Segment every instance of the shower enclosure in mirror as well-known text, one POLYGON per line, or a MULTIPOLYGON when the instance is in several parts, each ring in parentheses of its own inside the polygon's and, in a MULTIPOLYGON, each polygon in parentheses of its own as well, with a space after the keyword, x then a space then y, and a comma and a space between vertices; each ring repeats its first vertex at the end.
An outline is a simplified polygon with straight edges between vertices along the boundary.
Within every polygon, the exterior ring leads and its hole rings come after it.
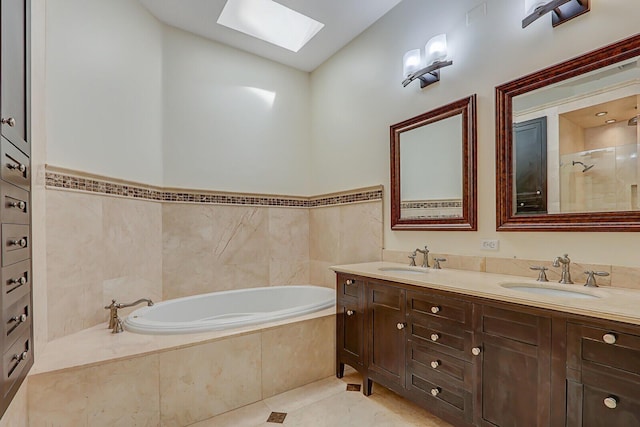
POLYGON ((476 96, 473 95, 394 125, 390 126, 391 150, 391 225, 394 230, 476 230, 476 96))
POLYGON ((521 78, 496 88, 497 116, 497 230, 521 230, 640 231, 640 207, 638 196, 640 181, 640 128, 638 124, 640 97, 640 34, 625 40, 521 78))

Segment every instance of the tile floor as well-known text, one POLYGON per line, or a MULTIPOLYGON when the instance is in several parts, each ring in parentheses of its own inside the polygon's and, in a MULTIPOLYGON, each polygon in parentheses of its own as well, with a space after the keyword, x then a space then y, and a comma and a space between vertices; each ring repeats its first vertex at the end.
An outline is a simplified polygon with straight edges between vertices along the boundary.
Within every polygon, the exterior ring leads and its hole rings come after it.
POLYGON ((276 427, 280 425, 300 427, 451 427, 449 424, 437 418, 426 411, 386 389, 374 383, 372 396, 366 397, 359 391, 346 391, 347 383, 361 384, 361 378, 357 372, 347 369, 342 379, 331 377, 272 397, 264 400, 191 425, 191 427, 276 427), (287 413, 282 424, 266 422, 272 412, 287 413))

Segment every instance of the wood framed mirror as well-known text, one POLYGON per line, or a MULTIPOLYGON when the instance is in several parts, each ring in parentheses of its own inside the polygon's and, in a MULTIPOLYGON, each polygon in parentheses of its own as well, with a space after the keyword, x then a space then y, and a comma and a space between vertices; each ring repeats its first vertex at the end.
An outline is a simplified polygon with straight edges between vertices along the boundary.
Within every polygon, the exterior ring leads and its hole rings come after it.
POLYGON ((476 94, 390 126, 391 160, 391 229, 396 230, 446 230, 475 231, 477 227, 477 163, 476 94))
POLYGON ((496 167, 497 231, 640 231, 640 204, 638 190, 640 183, 640 128, 637 124, 640 100, 640 34, 634 36, 496 87, 496 167))

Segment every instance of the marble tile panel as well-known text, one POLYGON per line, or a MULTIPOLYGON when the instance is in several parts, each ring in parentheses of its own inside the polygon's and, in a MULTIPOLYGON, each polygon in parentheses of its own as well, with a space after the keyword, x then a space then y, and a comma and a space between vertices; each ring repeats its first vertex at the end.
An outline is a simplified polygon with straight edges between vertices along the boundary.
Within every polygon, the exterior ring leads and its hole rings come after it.
POLYGON ((70 426, 79 427, 89 426, 88 422, 87 369, 78 369, 65 372, 36 375, 28 377, 28 392, 29 424, 30 427, 66 427, 70 426))
POLYGON ((314 285, 327 287, 335 289, 336 285, 336 274, 329 267, 338 263, 333 262, 313 261, 313 260, 309 262, 310 268, 310 283, 314 285))
POLYGON ((230 264, 215 264, 210 266, 213 270, 213 278, 210 286, 208 292, 269 286, 269 263, 264 262, 262 263, 230 264))
POLYGON ((265 263, 269 262, 269 209, 260 207, 226 206, 214 206, 213 227, 214 263, 219 264, 265 263))
POLYGON ((616 287, 628 288, 635 289, 640 289, 640 268, 633 268, 616 266, 612 266, 611 277, 611 286, 616 287))
POLYGON ((262 332, 262 393, 264 399, 280 393, 327 377, 334 373, 335 359, 335 315, 291 324, 275 328, 262 332))
POLYGON ((340 206, 314 208, 309 210, 309 248, 310 260, 315 261, 321 261, 338 264, 340 244, 340 206))
POLYGON ((269 253, 271 262, 284 261, 307 261, 309 258, 309 209, 278 208, 268 208, 269 220, 269 253))
POLYGON ((28 427, 28 402, 27 387, 28 381, 24 381, 14 397, 11 403, 0 420, 0 427, 28 427))
POLYGON ((47 291, 47 297, 48 305, 47 314, 48 340, 52 340, 85 329, 90 323, 94 322, 98 323, 105 310, 100 305, 102 302, 100 297, 89 304, 87 294, 92 295, 87 290, 99 287, 99 283, 81 283, 70 286, 61 287, 59 284, 49 283, 49 287, 47 291))
MULTIPOLYGON (((243 407, 191 425, 189 427, 254 427, 265 422, 272 411, 263 401, 260 401, 243 407)), ((270 427, 274 427, 272 423, 270 427)))
POLYGON ((466 256, 450 254, 430 253, 430 265, 433 265, 433 258, 444 258, 447 260, 441 263, 442 268, 483 272, 484 272, 486 267, 485 261, 485 257, 466 256))
POLYGON ((295 259, 290 261, 271 261, 269 265, 269 282, 271 286, 285 285, 310 284, 310 272, 309 261, 305 260, 296 261, 295 259))
POLYGON ((99 365, 87 369, 87 381, 88 400, 87 405, 88 425, 92 427, 130 426, 151 427, 159 425, 159 369, 158 354, 135 358, 99 365))
POLYGON ((47 208, 46 227, 47 281, 60 289, 76 286, 81 283, 101 282, 103 275, 104 244, 102 222, 102 198, 97 196, 60 191, 49 190, 46 197, 47 208))
POLYGON ((160 367, 160 417, 162 426, 183 426, 204 420, 239 407, 259 401, 262 397, 260 388, 261 374, 261 340, 259 332, 201 345, 166 352, 159 355, 160 367))
POLYGON ((359 203, 340 206, 340 233, 339 254, 338 263, 345 264, 362 262, 379 261, 382 259, 383 236, 382 211, 382 202, 376 201, 377 202, 359 203))

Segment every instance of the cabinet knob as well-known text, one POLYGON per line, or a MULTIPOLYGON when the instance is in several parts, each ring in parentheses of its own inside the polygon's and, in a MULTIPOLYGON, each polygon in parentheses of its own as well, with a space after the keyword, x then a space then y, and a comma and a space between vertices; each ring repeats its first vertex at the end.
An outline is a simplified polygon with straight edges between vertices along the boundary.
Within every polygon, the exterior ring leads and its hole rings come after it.
POLYGON ((434 397, 438 395, 439 393, 440 395, 441 389, 438 387, 434 388, 432 388, 431 391, 432 396, 434 396, 434 397))
POLYGON ((8 117, 10 118, 3 118, 0 120, 2 124, 6 124, 11 127, 14 127, 16 123, 15 119, 12 117, 8 117))
POLYGON ((346 316, 351 316, 355 314, 355 311, 351 310, 347 310, 346 314, 348 315, 346 316))
POLYGON ((21 314, 20 316, 16 316, 11 319, 13 321, 18 323, 22 323, 26 322, 26 321, 28 317, 26 314, 21 314))
POLYGON ((14 278, 10 279, 10 284, 16 284, 23 285, 26 283, 27 279, 23 276, 20 277, 14 280, 14 278))
POLYGON ((440 337, 440 335, 436 333, 432 333, 430 337, 432 341, 437 342, 440 337))
POLYGON ((480 347, 473 347, 471 351, 474 356, 476 356, 480 355, 481 351, 480 347))
POLYGON ((405 328, 406 327, 406 323, 405 323, 399 322, 401 323, 397 323, 397 326, 396 324, 398 330, 401 330, 405 328))
POLYGON ((437 369, 440 365, 441 364, 440 361, 436 360, 435 360, 431 362, 430 365, 433 369, 437 369))
POLYGON ((355 281, 351 279, 347 279, 345 283, 347 284, 345 285, 352 285, 356 282, 355 281))
POLYGON ((438 306, 433 306, 431 307, 431 311, 434 315, 435 314, 441 311, 441 308, 438 306))
POLYGON ((614 396, 610 396, 604 399, 604 404, 607 408, 611 409, 615 409, 617 406, 618 402, 617 398, 613 397, 614 396))
POLYGON ((28 355, 28 352, 26 351, 23 352, 19 354, 15 354, 13 357, 13 360, 17 360, 18 362, 22 361, 26 359, 28 355))
POLYGON ((608 344, 615 344, 617 340, 616 335, 612 333, 608 333, 603 335, 603 341, 608 344))
POLYGON ((23 173, 27 170, 27 166, 23 164, 19 163, 7 163, 7 168, 12 169, 18 170, 23 173))
POLYGON ((9 243, 12 246, 19 246, 23 248, 27 246, 27 239, 25 238, 23 238, 19 240, 10 240, 9 243))
POLYGON ((9 206, 13 208, 17 208, 21 210, 25 210, 26 206, 26 202, 22 201, 18 201, 20 202, 13 202, 9 203, 9 206))

